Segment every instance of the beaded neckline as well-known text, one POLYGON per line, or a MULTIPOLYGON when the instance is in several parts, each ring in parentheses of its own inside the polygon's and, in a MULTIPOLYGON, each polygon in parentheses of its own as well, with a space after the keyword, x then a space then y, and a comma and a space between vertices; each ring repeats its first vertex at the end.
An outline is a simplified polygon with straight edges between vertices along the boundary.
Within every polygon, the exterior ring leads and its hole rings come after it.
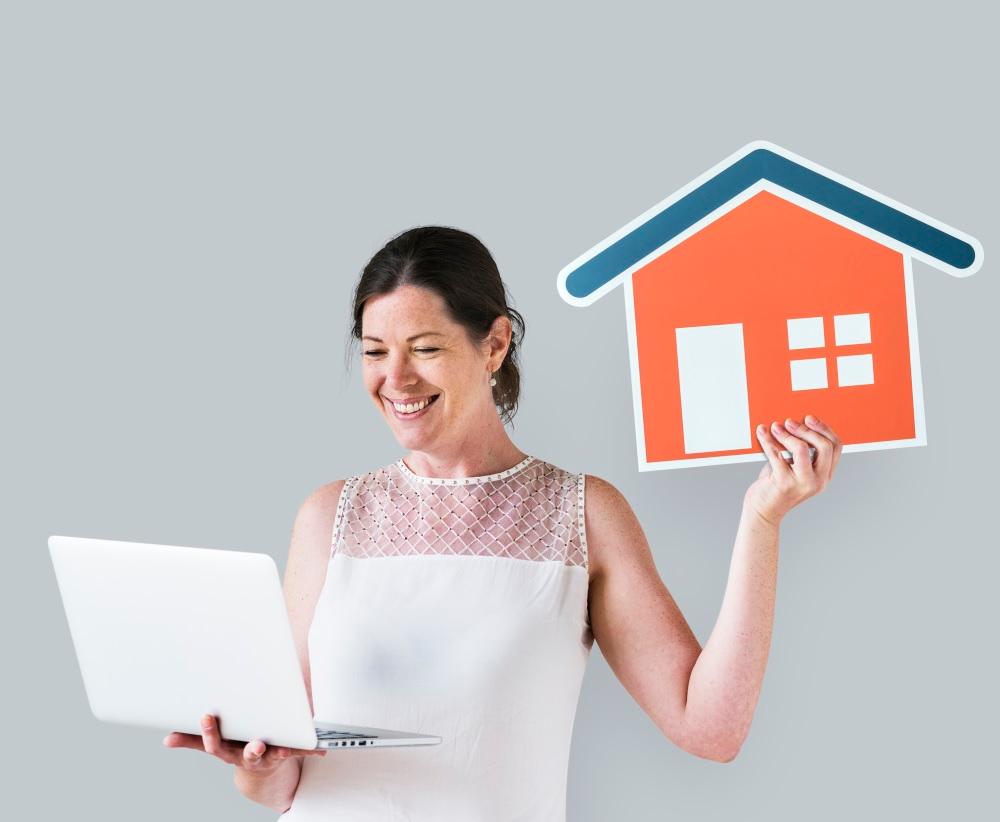
POLYGON ((518 464, 504 471, 488 475, 456 478, 437 478, 418 475, 408 468, 402 458, 396 461, 396 465, 404 475, 413 480, 430 484, 455 485, 473 484, 504 479, 518 472, 537 459, 532 456, 528 456, 518 464))

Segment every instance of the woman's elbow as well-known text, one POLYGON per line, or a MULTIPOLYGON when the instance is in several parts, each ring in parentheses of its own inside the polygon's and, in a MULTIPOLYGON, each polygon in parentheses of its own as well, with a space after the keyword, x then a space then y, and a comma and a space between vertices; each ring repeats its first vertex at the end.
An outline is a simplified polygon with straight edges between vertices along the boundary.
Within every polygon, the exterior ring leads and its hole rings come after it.
POLYGON ((720 729, 708 730, 701 728, 684 727, 669 734, 665 728, 660 728, 665 736, 683 750, 697 757, 721 763, 728 763, 734 760, 739 753, 745 740, 745 734, 740 734, 736 730, 724 732, 720 729))
POLYGON ((724 764, 732 762, 737 756, 740 750, 740 746, 728 748, 697 751, 691 751, 695 756, 724 764))
POLYGON ((720 757, 715 760, 721 763, 727 763, 731 762, 736 758, 740 751, 742 746, 736 746, 724 752, 720 757))
POLYGON ((742 748, 743 740, 705 740, 698 743, 685 746, 685 750, 697 757, 721 763, 728 763, 733 761, 737 756, 742 748))

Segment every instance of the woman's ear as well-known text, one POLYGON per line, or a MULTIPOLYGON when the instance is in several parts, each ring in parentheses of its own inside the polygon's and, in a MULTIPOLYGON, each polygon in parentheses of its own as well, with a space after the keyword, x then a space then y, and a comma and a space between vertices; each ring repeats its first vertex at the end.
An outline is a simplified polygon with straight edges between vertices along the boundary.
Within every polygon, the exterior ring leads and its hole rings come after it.
POLYGON ((501 315, 495 319, 490 330, 489 341, 490 346, 489 355, 491 359, 495 356, 499 355, 497 359, 497 366, 491 370, 497 370, 504 361, 512 336, 512 324, 507 316, 501 315))

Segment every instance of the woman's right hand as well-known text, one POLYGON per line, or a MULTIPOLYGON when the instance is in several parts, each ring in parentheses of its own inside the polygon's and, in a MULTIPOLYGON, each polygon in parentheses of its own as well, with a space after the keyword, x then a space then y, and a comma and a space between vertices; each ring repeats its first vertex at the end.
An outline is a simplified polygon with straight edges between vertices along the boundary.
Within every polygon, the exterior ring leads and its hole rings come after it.
POLYGON ((301 749, 278 746, 269 748, 258 738, 245 743, 227 740, 221 738, 216 720, 212 715, 204 715, 201 721, 202 735, 177 732, 169 733, 163 740, 164 746, 171 748, 189 748, 206 752, 227 763, 254 773, 261 774, 276 770, 281 764, 292 756, 326 756, 327 749, 301 749))

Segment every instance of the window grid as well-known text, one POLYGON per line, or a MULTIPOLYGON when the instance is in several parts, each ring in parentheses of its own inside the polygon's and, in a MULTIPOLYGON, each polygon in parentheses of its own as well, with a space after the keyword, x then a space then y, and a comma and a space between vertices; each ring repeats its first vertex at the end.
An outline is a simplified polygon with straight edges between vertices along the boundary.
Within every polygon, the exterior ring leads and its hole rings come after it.
POLYGON ((871 345, 870 313, 835 314, 832 319, 834 334, 833 345, 828 344, 824 316, 791 318, 786 321, 789 351, 809 350, 814 356, 790 359, 790 376, 793 391, 823 389, 829 388, 828 365, 829 359, 835 356, 838 387, 874 384, 874 370, 872 352, 866 352, 837 355, 835 349, 847 346, 871 345), (820 353, 815 349, 826 349, 820 353))

